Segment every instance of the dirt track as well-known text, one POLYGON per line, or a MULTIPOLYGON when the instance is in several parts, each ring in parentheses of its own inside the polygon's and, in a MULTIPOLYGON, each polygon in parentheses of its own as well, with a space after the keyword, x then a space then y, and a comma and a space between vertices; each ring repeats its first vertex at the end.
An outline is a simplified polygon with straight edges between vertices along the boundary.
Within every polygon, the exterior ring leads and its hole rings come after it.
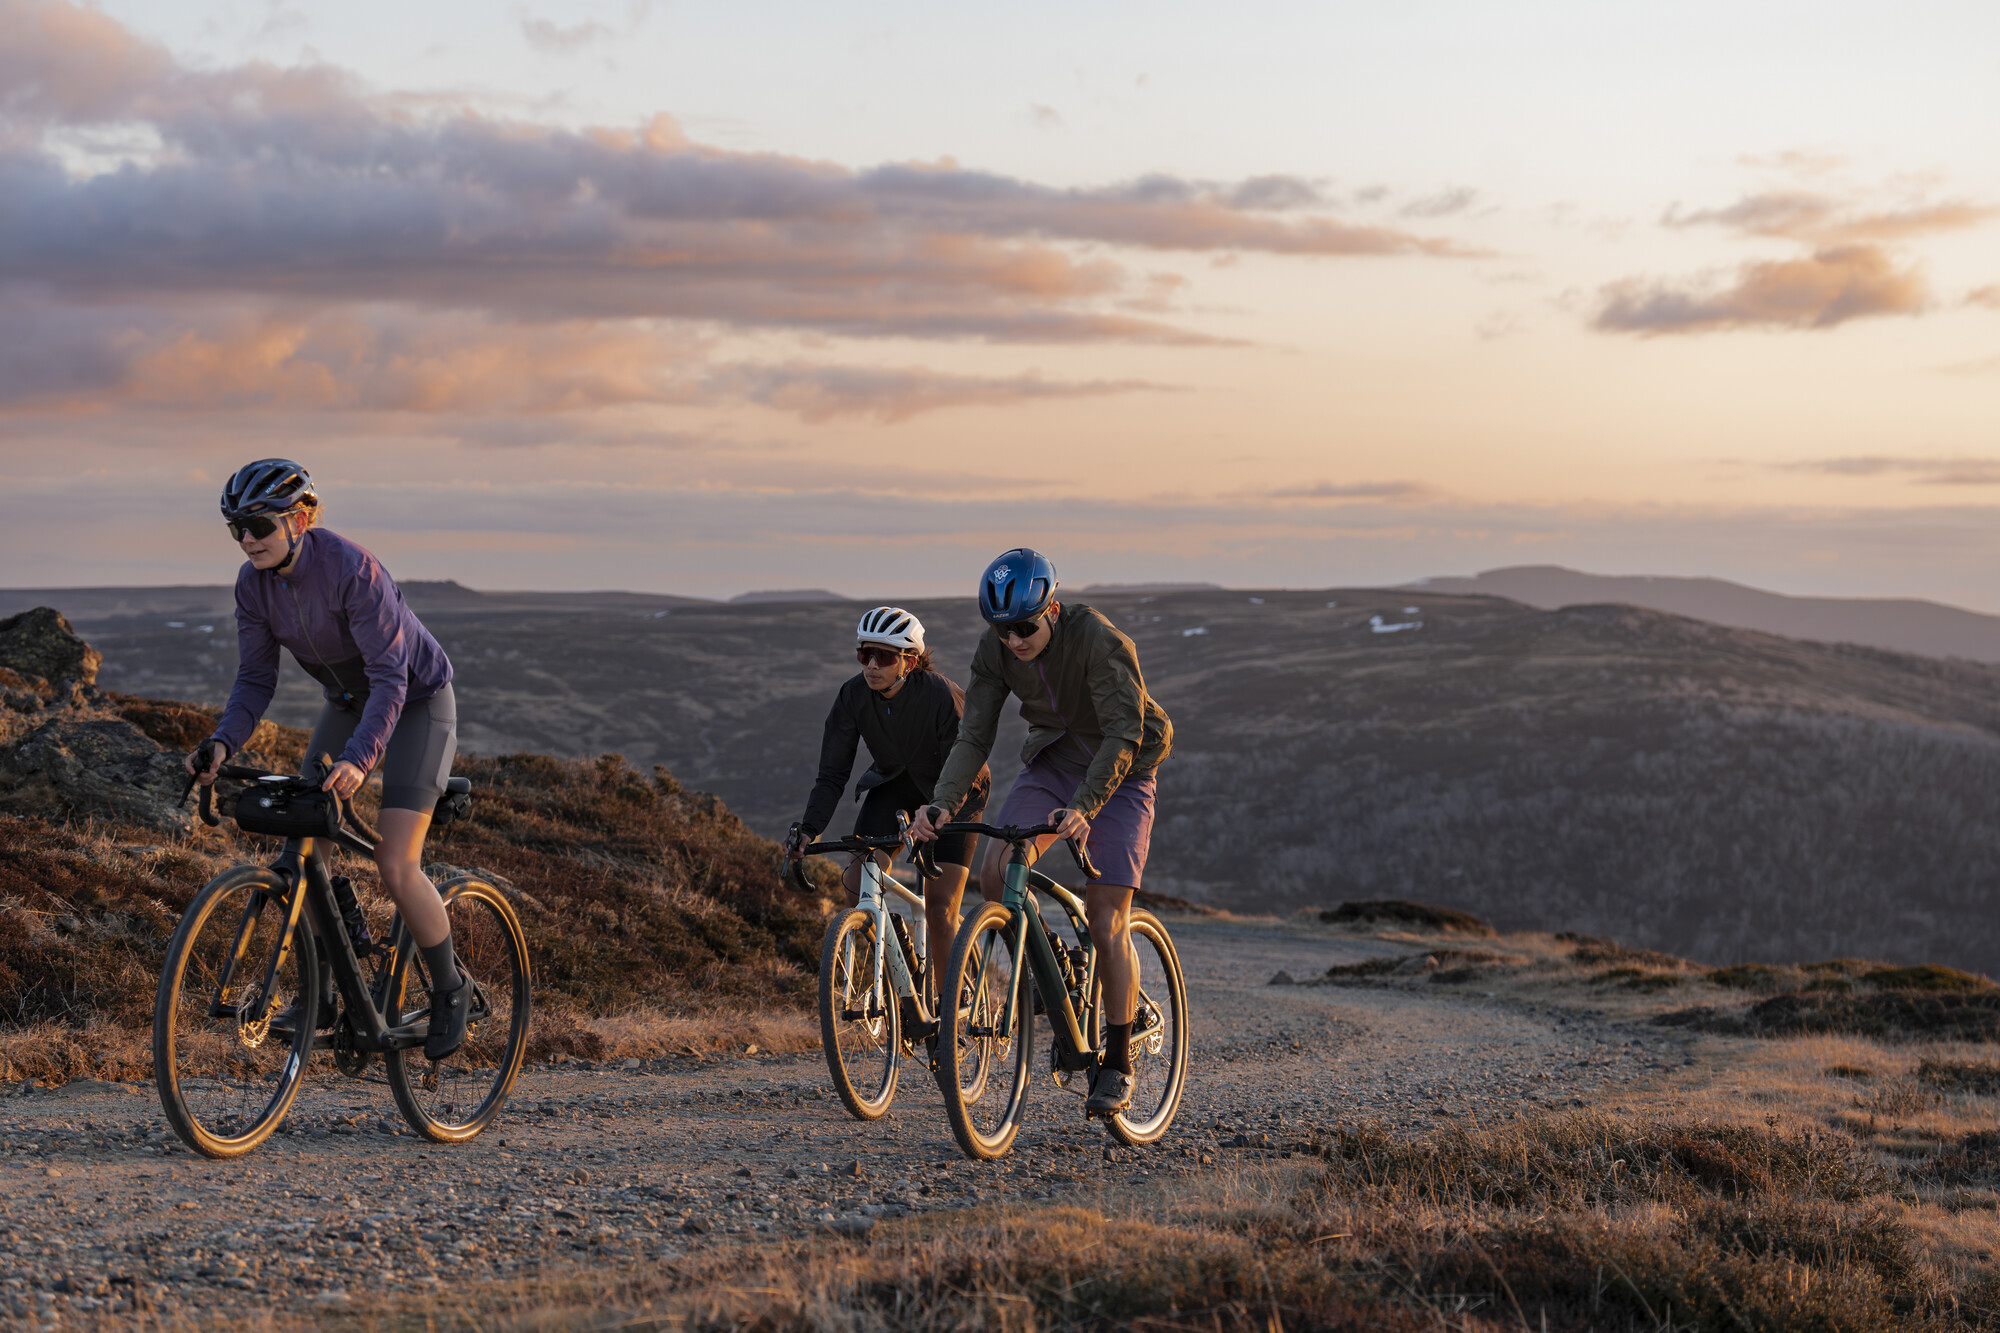
POLYGON ((1188 976, 1196 1037, 1189 1092, 1174 1131, 1154 1150, 1121 1149, 1081 1118, 1081 1100, 1040 1079, 1016 1154, 1000 1164, 970 1164, 952 1144, 937 1092, 917 1066, 906 1065, 895 1109, 872 1126, 851 1121, 833 1096, 817 1055, 667 1061, 639 1070, 528 1069, 501 1126, 469 1146, 439 1149, 401 1130, 385 1084, 345 1080, 320 1061, 284 1133, 243 1162, 207 1163, 173 1143, 150 1090, 103 1084, 15 1094, 0 1102, 0 1255, 0 1319, 81 1327, 134 1307, 166 1312, 345 1305, 374 1292, 589 1266, 654 1263, 696 1247, 829 1227, 859 1234, 881 1216, 1093 1188, 1099 1181, 1206 1171, 1243 1153, 1282 1152, 1341 1120, 1377 1119, 1411 1130, 1451 1117, 1487 1124, 1538 1105, 1579 1102, 1611 1108, 1663 1085, 1693 1061, 1688 1038, 1448 986, 1373 988, 1266 985, 1275 971, 1315 978, 1328 966, 1409 947, 1289 924, 1171 919, 1188 976))

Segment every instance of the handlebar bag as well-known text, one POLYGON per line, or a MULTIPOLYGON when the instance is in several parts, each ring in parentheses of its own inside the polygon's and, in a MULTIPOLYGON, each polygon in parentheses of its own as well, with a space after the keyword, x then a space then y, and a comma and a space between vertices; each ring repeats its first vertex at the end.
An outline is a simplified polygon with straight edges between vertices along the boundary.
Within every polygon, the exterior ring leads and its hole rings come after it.
POLYGON ((258 784, 246 789, 236 798, 232 814, 239 826, 247 831, 285 838, 331 838, 339 828, 340 818, 337 801, 332 793, 321 790, 298 791, 258 784))

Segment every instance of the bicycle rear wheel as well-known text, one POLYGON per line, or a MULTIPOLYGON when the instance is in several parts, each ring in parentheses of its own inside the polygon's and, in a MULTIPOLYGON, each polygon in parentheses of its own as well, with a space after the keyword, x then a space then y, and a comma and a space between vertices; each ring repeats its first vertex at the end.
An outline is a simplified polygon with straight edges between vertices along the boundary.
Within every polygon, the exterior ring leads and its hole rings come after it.
POLYGON ((1134 1080, 1132 1105, 1106 1121, 1111 1134, 1126 1145, 1140 1146, 1157 1142, 1173 1123, 1184 1090, 1190 1043, 1185 983, 1175 947, 1160 920, 1148 910, 1136 908, 1131 912, 1131 937, 1139 996, 1130 1048, 1134 1080))
POLYGON ((950 1039, 940 1043, 940 1084, 954 1137, 968 1158, 990 1161, 1007 1153, 1015 1137, 1025 1105, 1032 1041, 1032 980, 1025 960, 1014 957, 1014 913, 1000 903, 985 903, 962 925, 946 965, 941 994, 959 997, 951 1013, 942 1017, 951 1024, 950 1039), (967 1067, 976 1058, 980 1068, 967 1067))
POLYGON ((167 1120, 183 1143, 207 1158, 226 1159, 243 1155, 263 1143, 282 1121, 297 1095, 310 1054, 320 1001, 316 952, 311 929, 301 918, 279 967, 271 967, 285 935, 287 886, 279 876, 261 867, 241 866, 215 877, 192 900, 170 941, 157 990, 153 1029, 154 1074, 167 1120), (294 1004, 298 1015, 293 1033, 273 1028, 272 1019, 294 1004))
POLYGON ((895 946, 883 943, 871 913, 856 907, 837 916, 825 936, 820 967, 819 1005, 823 1049, 834 1087, 851 1116, 866 1121, 881 1117, 892 1103, 897 1088, 900 1066, 900 1006, 888 991, 886 966, 880 991, 876 986, 878 949, 895 946))
MULTIPOLYGON (((405 1120, 420 1134, 437 1143, 457 1143, 476 1136, 498 1116, 517 1077, 525 1052, 531 1013, 530 972, 524 933, 515 912, 499 889, 484 880, 462 875, 440 887, 450 924, 453 947, 460 971, 475 982, 465 1041, 456 1053, 437 1063, 425 1058, 421 1045, 387 1054, 387 1071, 392 1093, 405 1120)), ((399 965, 389 985, 391 1025, 427 1024, 431 997, 430 978, 420 952, 411 947, 399 965)))

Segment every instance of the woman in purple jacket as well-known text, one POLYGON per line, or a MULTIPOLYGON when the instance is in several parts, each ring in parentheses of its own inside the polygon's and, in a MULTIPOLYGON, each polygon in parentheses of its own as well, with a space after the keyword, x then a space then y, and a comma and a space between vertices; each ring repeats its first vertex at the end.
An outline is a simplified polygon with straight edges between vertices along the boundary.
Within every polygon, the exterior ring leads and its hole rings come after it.
MULTIPOLYGON (((274 695, 281 646, 323 687, 326 700, 306 752, 337 757, 322 786, 346 800, 380 763, 384 775, 375 858, 384 888, 395 901, 423 956, 432 982, 427 1058, 440 1061, 456 1051, 464 1039, 472 983, 457 968, 442 898, 420 868, 423 842, 455 756, 456 724, 451 665, 443 650, 406 605, 396 584, 369 551, 317 525, 320 501, 303 466, 273 458, 247 464, 230 479, 221 497, 222 514, 247 559, 234 588, 241 665, 217 729, 188 757, 187 768, 205 785, 213 782, 223 762, 246 743, 274 695)), ((332 984, 324 977, 318 1027, 332 1025, 332 984)))

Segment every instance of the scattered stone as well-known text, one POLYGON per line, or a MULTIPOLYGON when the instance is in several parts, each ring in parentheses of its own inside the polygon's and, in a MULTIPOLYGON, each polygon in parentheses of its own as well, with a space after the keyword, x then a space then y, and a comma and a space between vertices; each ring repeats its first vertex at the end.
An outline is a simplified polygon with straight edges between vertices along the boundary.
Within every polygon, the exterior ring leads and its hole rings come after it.
POLYGON ((754 1171, 747 1165, 741 1166, 732 1174, 737 1177, 750 1178, 754 1176, 754 1171))
POLYGON ((856 1158, 838 1169, 836 1173, 843 1176, 858 1178, 862 1173, 862 1163, 856 1158))
POLYGON ((821 1224, 823 1229, 833 1234, 858 1237, 867 1235, 875 1226, 877 1221, 875 1217, 861 1214, 834 1218, 821 1224))
POLYGON ((786 1179, 796 1180, 802 1178, 801 1174, 796 1167, 788 1167, 783 1174, 786 1179))
POLYGON ((641 1068, 641 1061, 636 1058, 626 1058, 622 1063, 622 1068, 628 1070, 636 1070, 641 1068))
POLYGON ((1288 971, 1280 970, 1273 975, 1267 984, 1275 986, 1282 985, 1288 986, 1297 984, 1294 978, 1288 971))

